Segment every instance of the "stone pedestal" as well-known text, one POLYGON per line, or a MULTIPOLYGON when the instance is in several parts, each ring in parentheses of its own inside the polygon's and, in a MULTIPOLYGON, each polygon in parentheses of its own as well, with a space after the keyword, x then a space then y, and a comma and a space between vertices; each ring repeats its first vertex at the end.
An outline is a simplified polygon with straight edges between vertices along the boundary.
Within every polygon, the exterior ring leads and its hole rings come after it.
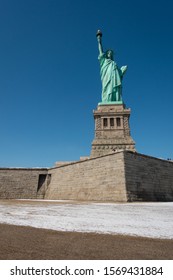
POLYGON ((130 134, 129 120, 130 116, 131 110, 126 108, 124 104, 98 104, 97 110, 93 111, 95 123, 95 137, 92 143, 91 158, 108 154, 117 151, 124 150, 128 150, 135 151, 135 143, 132 138, 130 134))

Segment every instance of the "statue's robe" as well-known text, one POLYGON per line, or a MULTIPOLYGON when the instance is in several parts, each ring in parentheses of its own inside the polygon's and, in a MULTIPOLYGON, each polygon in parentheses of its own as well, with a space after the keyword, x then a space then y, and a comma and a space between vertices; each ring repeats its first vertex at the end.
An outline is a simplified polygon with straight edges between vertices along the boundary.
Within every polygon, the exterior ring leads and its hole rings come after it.
POLYGON ((118 101, 122 101, 122 81, 123 75, 125 72, 127 68, 127 66, 124 66, 120 68, 118 68, 117 64, 112 60, 108 58, 107 58, 105 53, 102 54, 98 57, 100 64, 100 72, 102 84, 102 102, 118 101))

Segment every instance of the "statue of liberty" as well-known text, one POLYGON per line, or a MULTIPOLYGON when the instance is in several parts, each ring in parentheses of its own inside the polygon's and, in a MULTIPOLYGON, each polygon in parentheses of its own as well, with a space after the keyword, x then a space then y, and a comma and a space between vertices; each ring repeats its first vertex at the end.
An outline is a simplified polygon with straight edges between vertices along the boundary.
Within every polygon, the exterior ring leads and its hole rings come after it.
POLYGON ((113 56, 113 52, 112 50, 108 50, 105 52, 103 52, 102 41, 101 42, 102 34, 100 30, 99 31, 98 29, 96 37, 97 36, 99 52, 99 57, 98 57, 100 64, 100 72, 102 84, 102 103, 109 103, 113 102, 114 103, 121 104, 123 103, 122 98, 122 82, 123 76, 126 70, 127 70, 127 66, 123 66, 119 68, 114 60, 113 56))

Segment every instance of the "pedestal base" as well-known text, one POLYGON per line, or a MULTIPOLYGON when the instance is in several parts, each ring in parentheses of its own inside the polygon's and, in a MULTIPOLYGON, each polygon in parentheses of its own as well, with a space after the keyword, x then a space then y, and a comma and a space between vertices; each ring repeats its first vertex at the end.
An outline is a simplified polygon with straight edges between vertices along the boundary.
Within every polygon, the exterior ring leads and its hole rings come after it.
POLYGON ((123 103, 112 102, 107 104, 103 103, 99 103, 97 109, 93 111, 95 122, 95 137, 92 143, 91 157, 95 157, 100 156, 111 153, 117 151, 124 150, 128 150, 135 151, 135 143, 132 138, 130 134, 129 119, 131 111, 130 109, 127 109, 123 103))

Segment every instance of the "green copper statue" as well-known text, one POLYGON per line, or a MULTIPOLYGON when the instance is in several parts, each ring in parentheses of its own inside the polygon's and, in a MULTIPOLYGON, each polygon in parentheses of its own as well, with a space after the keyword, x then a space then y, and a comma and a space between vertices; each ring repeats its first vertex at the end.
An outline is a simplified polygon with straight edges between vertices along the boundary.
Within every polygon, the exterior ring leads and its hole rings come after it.
POLYGON ((102 41, 101 42, 102 34, 100 30, 98 30, 96 36, 97 36, 99 52, 99 57, 98 57, 100 64, 100 72, 102 84, 102 104, 113 103, 121 104, 123 103, 122 98, 122 82, 123 76, 126 70, 127 70, 127 66, 123 66, 119 68, 113 58, 113 52, 112 50, 108 50, 105 52, 103 52, 102 41))

